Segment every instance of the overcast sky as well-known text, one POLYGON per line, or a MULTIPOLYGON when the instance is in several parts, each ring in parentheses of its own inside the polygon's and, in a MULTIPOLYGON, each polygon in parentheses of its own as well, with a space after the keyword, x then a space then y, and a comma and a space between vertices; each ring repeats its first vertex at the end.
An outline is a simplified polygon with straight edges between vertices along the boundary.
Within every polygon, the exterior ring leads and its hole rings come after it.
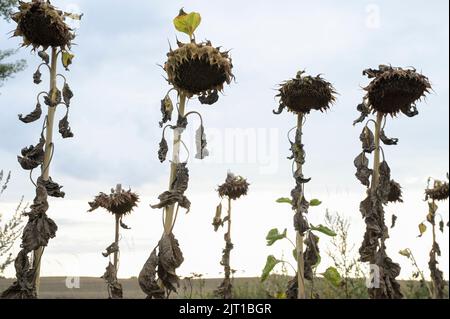
MULTIPOLYGON (((87 213, 87 202, 100 191, 107 191, 118 182, 131 187, 141 195, 140 207, 124 221, 133 229, 122 232, 120 277, 136 276, 162 233, 161 212, 149 207, 167 187, 168 163, 160 164, 156 156, 160 137, 160 101, 169 89, 159 64, 164 64, 169 45, 187 37, 174 31, 172 20, 180 8, 201 13, 204 20, 196 32, 197 39, 210 39, 215 46, 231 49, 236 82, 226 87, 218 103, 213 106, 202 106, 195 100, 189 101, 188 110, 199 110, 204 117, 211 156, 205 161, 191 160, 189 165, 191 178, 187 195, 193 204, 190 214, 180 216, 174 231, 185 253, 185 262, 178 272, 183 276, 195 271, 216 277, 221 271, 220 263, 223 233, 214 233, 211 223, 219 199, 214 189, 225 179, 228 169, 247 178, 251 184, 248 196, 234 203, 232 267, 238 270, 238 276, 259 276, 268 254, 291 256, 289 245, 265 246, 265 235, 270 228, 288 229, 293 238, 292 213, 287 205, 275 204, 276 198, 288 195, 293 185, 286 134, 297 122, 292 113, 273 116, 277 84, 292 77, 302 68, 312 75, 321 74, 334 85, 339 94, 337 102, 328 113, 314 113, 308 116, 304 131, 307 160, 304 173, 313 179, 307 186, 306 196, 324 201, 321 207, 311 209, 309 218, 312 223, 323 223, 326 208, 346 215, 351 221, 351 240, 357 253, 364 231, 364 225, 358 208, 365 191, 354 176, 353 160, 360 151, 359 135, 362 127, 353 127, 352 122, 358 115, 355 109, 364 94, 361 88, 369 82, 362 75, 362 69, 390 63, 395 66, 413 66, 430 78, 435 91, 418 105, 420 115, 412 119, 401 116, 387 122, 386 133, 401 140, 398 146, 385 147, 386 158, 392 168, 392 176, 403 186, 404 204, 390 206, 385 210, 398 216, 397 227, 392 230, 388 246, 390 255, 403 266, 401 277, 410 278, 412 270, 407 261, 396 252, 403 248, 410 247, 425 270, 431 242, 430 233, 419 239, 417 225, 426 217, 427 205, 422 199, 428 176, 443 178, 448 171, 449 148, 448 1, 321 1, 117 1, 65 1, 51 1, 62 9, 78 8, 84 14, 73 49, 76 57, 67 78, 75 94, 71 110, 71 125, 76 138, 64 141, 57 137, 51 172, 53 179, 63 185, 67 194, 64 200, 52 200, 49 214, 59 225, 57 236, 47 248, 42 269, 43 276, 101 276, 107 263, 100 252, 113 241, 113 218, 104 212, 87 213)), ((40 61, 29 49, 22 49, 15 57, 27 59, 28 68, 0 87, 0 169, 12 170, 12 182, 0 205, 1 213, 9 214, 21 195, 31 202, 34 190, 27 173, 19 168, 16 157, 22 147, 37 143, 40 123, 25 125, 17 120, 17 113, 27 113, 34 108, 35 95, 47 87, 33 85, 32 75, 40 61)), ((17 48, 21 41, 8 38, 15 25, 0 23, 0 49, 17 48)), ((438 235, 442 245, 441 265, 448 279, 448 228, 445 235, 438 235)), ((192 120, 193 128, 186 133, 186 141, 190 146, 197 124, 192 120)), ((448 221, 448 201, 440 205, 440 213, 448 221)), ((331 261, 324 256, 320 270, 326 269, 331 261)), ((329 241, 324 238, 320 243, 324 255, 329 241)), ((11 267, 6 274, 14 275, 11 267)))

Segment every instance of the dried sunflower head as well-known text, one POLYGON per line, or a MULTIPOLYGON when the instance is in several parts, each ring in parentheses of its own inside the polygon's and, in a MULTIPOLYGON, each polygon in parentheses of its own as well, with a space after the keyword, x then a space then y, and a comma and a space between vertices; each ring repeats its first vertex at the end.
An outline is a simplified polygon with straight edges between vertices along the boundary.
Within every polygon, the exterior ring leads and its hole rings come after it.
POLYGON ((94 201, 89 202, 90 208, 89 212, 93 211, 100 207, 104 208, 111 213, 115 215, 126 215, 132 212, 132 210, 136 207, 139 200, 138 195, 130 190, 126 191, 121 189, 115 189, 117 190, 112 190, 110 195, 102 193, 95 197, 94 201))
POLYGON ((393 67, 380 65, 378 70, 370 69, 364 71, 363 74, 373 79, 369 85, 364 89, 368 92, 365 98, 371 111, 376 111, 388 114, 395 115, 401 111, 407 113, 415 103, 427 94, 432 87, 427 77, 418 73, 413 69, 403 69, 399 67, 393 67))
POLYGON ((218 190, 220 197, 227 197, 233 200, 235 200, 243 196, 247 195, 249 184, 246 179, 240 176, 236 176, 232 173, 228 173, 225 183, 219 186, 218 190))
POLYGON ((12 14, 12 19, 17 23, 17 27, 14 33, 14 36, 23 36, 23 45, 26 46, 32 45, 35 49, 41 46, 45 49, 49 47, 59 47, 63 48, 70 47, 71 42, 74 38, 72 31, 64 21, 64 13, 51 5, 49 1, 39 0, 33 0, 30 2, 25 2, 19 1, 19 12, 12 14))
POLYGON ((433 188, 427 189, 425 190, 426 198, 434 200, 441 201, 448 199, 450 190, 449 189, 449 183, 436 180, 434 183, 433 188))
POLYGON ((303 113, 307 114, 312 110, 318 110, 323 111, 329 108, 335 102, 336 98, 335 96, 336 92, 333 86, 319 75, 315 77, 304 75, 303 71, 298 72, 296 77, 281 84, 277 97, 280 97, 280 107, 286 107, 291 111, 295 113, 303 113))
POLYGON ((388 201, 391 202, 403 202, 402 196, 402 192, 401 185, 393 180, 391 180, 390 183, 390 190, 388 196, 388 201))
POLYGON ((171 50, 167 55, 168 59, 164 66, 164 70, 168 73, 168 82, 173 85, 176 89, 183 91, 189 97, 196 95, 207 95, 223 89, 224 83, 230 84, 234 77, 232 73, 232 60, 227 52, 222 52, 217 48, 213 47, 209 41, 207 42, 198 44, 193 42, 189 43, 178 43, 179 48, 175 50, 171 50))

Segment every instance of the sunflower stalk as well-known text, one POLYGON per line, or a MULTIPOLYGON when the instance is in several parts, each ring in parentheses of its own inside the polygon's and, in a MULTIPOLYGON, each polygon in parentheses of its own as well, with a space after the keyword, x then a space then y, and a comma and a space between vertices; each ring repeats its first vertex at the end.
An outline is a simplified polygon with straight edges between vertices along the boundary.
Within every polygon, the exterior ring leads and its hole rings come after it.
MULTIPOLYGON (((298 299, 305 299, 306 297, 305 285, 304 270, 304 235, 300 231, 296 231, 296 241, 297 263, 297 277, 299 285, 298 286, 298 299)), ((299 112, 297 119, 297 131, 298 141, 300 144, 302 143, 303 125, 304 114, 299 112)), ((297 171, 302 174, 303 172, 303 165, 299 162, 297 162, 297 171)), ((302 187, 302 193, 300 197, 304 197, 304 190, 302 187)))
MULTIPOLYGON (((56 99, 57 85, 56 81, 57 75, 57 48, 53 47, 51 55, 50 78, 50 82, 49 97, 51 102, 48 108, 48 113, 46 119, 46 137, 44 159, 41 170, 41 174, 43 181, 49 181, 51 160, 53 149, 53 134, 54 122, 56 111, 56 99)), ((45 247, 41 247, 33 252, 33 264, 35 271, 34 284, 36 288, 36 293, 39 294, 40 282, 40 271, 42 258, 45 247)))
MULTIPOLYGON (((174 129, 173 148, 173 153, 172 158, 170 175, 169 182, 169 190, 173 190, 173 183, 176 177, 177 164, 180 163, 180 148, 182 141, 182 130, 177 128, 178 129, 174 129)), ((166 212, 164 222, 164 231, 166 235, 169 235, 172 231, 174 224, 174 219, 175 205, 177 204, 173 204, 166 208, 166 212)), ((179 92, 179 104, 178 113, 179 117, 184 117, 187 98, 183 92, 179 92)))
POLYGON ((374 141, 375 145, 373 165, 373 170, 371 186, 371 193, 375 193, 378 187, 379 178, 380 174, 380 140, 381 128, 384 116, 384 114, 380 112, 377 112, 376 116, 376 120, 374 136, 374 141))

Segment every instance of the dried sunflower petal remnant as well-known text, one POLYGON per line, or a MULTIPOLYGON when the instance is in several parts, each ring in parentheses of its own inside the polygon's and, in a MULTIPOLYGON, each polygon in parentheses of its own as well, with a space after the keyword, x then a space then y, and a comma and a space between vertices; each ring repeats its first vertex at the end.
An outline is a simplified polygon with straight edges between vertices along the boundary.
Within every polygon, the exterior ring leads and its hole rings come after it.
POLYGON ((42 46, 45 50, 49 47, 59 47, 64 48, 69 47, 74 37, 74 35, 69 27, 64 21, 64 15, 62 11, 58 10, 47 1, 39 0, 34 0, 30 2, 19 2, 19 12, 12 15, 12 19, 17 23, 17 27, 14 33, 14 36, 21 36, 23 39, 23 45, 26 46, 32 45, 34 49, 42 46))
POLYGON ((399 67, 395 67, 380 65, 378 69, 367 69, 362 73, 369 77, 373 81, 364 89, 368 92, 365 98, 368 107, 373 113, 377 111, 386 114, 396 115, 400 111, 410 116, 416 115, 415 103, 423 97, 431 90, 431 85, 427 77, 418 73, 413 69, 403 69, 399 67))
POLYGON ((303 70, 297 73, 296 78, 291 79, 280 85, 279 94, 276 96, 280 97, 280 109, 276 114, 280 113, 285 106, 291 111, 295 113, 301 113, 308 114, 312 110, 317 110, 324 111, 330 108, 331 104, 335 102, 335 96, 336 92, 331 83, 327 82, 319 75, 315 77, 311 76, 305 76, 303 70))
POLYGON ((219 186, 218 190, 220 197, 227 197, 233 200, 235 200, 242 196, 246 195, 248 190, 249 184, 246 179, 240 176, 236 176, 232 173, 228 173, 225 183, 219 186))
POLYGON ((208 41, 204 43, 178 43, 179 47, 175 50, 171 50, 168 54, 168 59, 164 66, 168 76, 168 80, 175 88, 184 93, 189 97, 196 95, 202 96, 203 101, 210 105, 216 97, 214 91, 221 91, 225 83, 230 84, 234 77, 232 73, 232 61, 227 52, 222 52, 208 41), (212 95, 211 100, 205 98, 212 95))

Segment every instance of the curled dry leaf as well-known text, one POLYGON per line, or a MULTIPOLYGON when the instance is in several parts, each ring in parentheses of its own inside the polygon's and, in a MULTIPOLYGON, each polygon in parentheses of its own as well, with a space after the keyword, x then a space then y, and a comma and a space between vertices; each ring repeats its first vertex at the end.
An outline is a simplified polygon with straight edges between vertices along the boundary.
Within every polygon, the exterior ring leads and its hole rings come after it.
POLYGON ((187 190, 189 181, 189 171, 187 167, 186 168, 187 163, 178 163, 176 168, 176 172, 175 177, 170 190, 163 193, 158 197, 161 203, 154 205, 150 205, 154 209, 160 209, 178 203, 182 207, 189 211, 190 207, 190 202, 186 196, 184 196, 184 192, 187 190))
POLYGON ((217 232, 220 226, 221 227, 223 225, 222 216, 221 218, 222 212, 222 203, 221 203, 217 206, 215 215, 213 221, 212 225, 214 226, 214 231, 216 231, 217 232))
POLYGON ((180 267, 184 260, 178 241, 175 238, 173 234, 165 234, 159 242, 158 267, 158 277, 162 282, 165 288, 171 291, 177 292, 177 288, 179 287, 179 278, 176 274, 176 269, 180 267))
POLYGON ((159 122, 160 127, 161 127, 166 123, 172 120, 172 115, 174 108, 172 101, 169 95, 166 95, 162 101, 161 99, 161 106, 162 120, 163 121, 159 122))
POLYGON ((62 92, 63 99, 64 103, 68 106, 70 106, 70 102, 74 95, 70 87, 67 83, 64 83, 63 89, 62 92))
POLYGON ((17 157, 19 163, 24 170, 31 170, 36 168, 42 164, 44 160, 44 153, 45 139, 41 136, 39 143, 35 146, 31 146, 21 149, 21 156, 17 157))
POLYGON ((384 130, 381 130, 380 134, 380 138, 383 143, 383 144, 388 145, 397 145, 399 140, 398 138, 388 138, 385 134, 384 130))
POLYGON ((368 153, 372 153, 375 149, 375 140, 373 132, 366 126, 363 130, 360 136, 360 140, 362 143, 362 148, 364 152, 368 153))
POLYGON ((209 151, 206 149, 207 143, 205 131, 203 125, 201 125, 196 132, 196 143, 197 153, 195 157, 198 159, 203 159, 207 156, 209 156, 209 151))
POLYGON ((109 246, 107 247, 105 252, 104 252, 101 254, 105 257, 107 257, 119 251, 119 247, 117 243, 115 242, 109 246))
POLYGON ((50 58, 48 54, 44 51, 40 51, 39 50, 38 55, 46 64, 49 64, 50 62, 50 58))
POLYGON ((69 138, 73 138, 74 136, 73 132, 71 130, 70 124, 68 120, 68 113, 66 113, 66 114, 59 122, 59 132, 64 139, 69 138))
POLYGON ((35 73, 33 75, 33 82, 36 84, 40 84, 42 81, 41 76, 42 78, 42 74, 38 68, 35 73))
POLYGON ((395 214, 393 214, 391 220, 391 229, 395 227, 396 223, 396 222, 398 218, 395 214))
POLYGON ((164 299, 165 293, 164 289, 159 286, 156 279, 157 269, 159 261, 157 253, 155 248, 152 252, 150 256, 147 260, 139 274, 138 280, 141 290, 147 295, 147 299, 164 299))
POLYGON ((20 121, 24 123, 30 123, 39 120, 42 114, 42 108, 40 103, 38 102, 36 105, 35 109, 30 113, 28 115, 24 116, 21 114, 18 115, 20 121))
POLYGON ((370 175, 371 177, 373 171, 372 170, 368 168, 369 162, 368 158, 366 157, 365 152, 363 152, 355 158, 354 163, 354 164, 357 169, 357 171, 355 175, 360 182, 365 186, 369 187, 370 183, 370 175))
POLYGON ((400 285, 396 279, 399 276, 401 268, 400 268, 399 264, 393 262, 392 259, 387 256, 384 249, 382 249, 377 253, 376 260, 376 264, 379 270, 379 288, 370 288, 369 291, 370 296, 374 299, 402 299, 403 295, 400 289, 400 285))
POLYGON ((319 240, 319 237, 315 235, 311 232, 309 232, 305 242, 306 247, 304 255, 304 278, 309 280, 313 280, 314 274, 313 269, 318 263, 320 259, 320 253, 318 244, 319 240))
POLYGON ((106 282, 108 286, 108 289, 109 299, 121 299, 123 298, 123 294, 122 285, 118 282, 117 275, 117 271, 113 264, 110 262, 108 265, 104 274, 101 278, 103 278, 106 282))
POLYGON ((166 160, 168 151, 168 144, 166 140, 163 135, 161 142, 159 143, 158 158, 162 164, 165 160, 166 160))
POLYGON ((362 123, 370 114, 370 108, 366 105, 365 101, 357 106, 357 111, 360 112, 360 117, 353 122, 354 127, 357 123, 362 123))
POLYGON ((42 177, 38 177, 38 184, 42 185, 46 188, 48 196, 54 197, 57 198, 63 198, 65 197, 65 193, 60 190, 64 187, 57 184, 59 183, 53 182, 53 181, 51 177, 46 181, 44 181, 42 177))

